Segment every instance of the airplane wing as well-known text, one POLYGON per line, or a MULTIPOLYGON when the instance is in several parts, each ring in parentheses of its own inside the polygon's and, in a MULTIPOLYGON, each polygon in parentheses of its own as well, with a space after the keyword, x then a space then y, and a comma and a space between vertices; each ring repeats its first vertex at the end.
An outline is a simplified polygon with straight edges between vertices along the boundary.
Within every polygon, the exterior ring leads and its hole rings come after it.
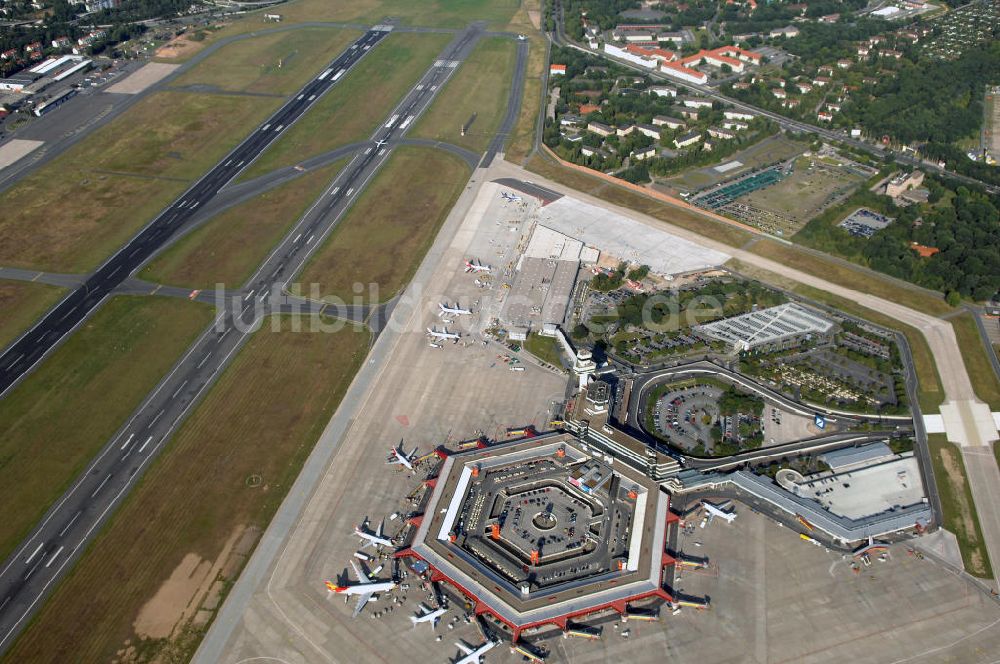
POLYGON ((357 617, 364 608, 374 593, 365 593, 360 595, 359 596, 352 617, 357 617))
POLYGON ((380 523, 376 531, 375 535, 380 538, 383 537, 383 533, 384 519, 380 523))
POLYGON ((459 649, 462 652, 467 656, 472 654, 475 651, 470 647, 461 642, 456 642, 455 644, 459 649))
MULTIPOLYGON (((358 565, 354 560, 349 560, 350 563, 358 579, 360 584, 369 584, 374 582, 369 578, 368 575, 363 573, 361 569, 358 565)), ((367 602, 367 599, 364 600, 367 602)))

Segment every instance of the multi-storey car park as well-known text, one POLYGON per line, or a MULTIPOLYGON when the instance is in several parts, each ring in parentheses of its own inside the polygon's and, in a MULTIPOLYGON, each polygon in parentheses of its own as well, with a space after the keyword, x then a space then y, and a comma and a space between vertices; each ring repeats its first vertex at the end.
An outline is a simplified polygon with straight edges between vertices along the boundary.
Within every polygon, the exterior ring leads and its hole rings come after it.
POLYGON ((550 625, 566 630, 568 621, 610 609, 624 614, 635 601, 671 601, 663 571, 675 562, 666 552, 667 530, 678 519, 669 512, 669 498, 649 476, 590 446, 573 433, 558 432, 449 456, 442 466, 412 542, 396 556, 418 558, 432 567, 432 579, 446 582, 467 597, 477 615, 489 615, 510 631, 515 644, 524 630, 550 625))

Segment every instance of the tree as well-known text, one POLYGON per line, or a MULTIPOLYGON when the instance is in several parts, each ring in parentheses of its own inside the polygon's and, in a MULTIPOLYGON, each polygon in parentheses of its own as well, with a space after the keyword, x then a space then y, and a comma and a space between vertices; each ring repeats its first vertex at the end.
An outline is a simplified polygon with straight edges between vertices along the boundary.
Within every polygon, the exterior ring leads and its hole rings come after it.
POLYGON ((950 306, 955 307, 959 306, 961 303, 961 296, 958 292, 954 291, 949 291, 946 297, 946 301, 950 306))

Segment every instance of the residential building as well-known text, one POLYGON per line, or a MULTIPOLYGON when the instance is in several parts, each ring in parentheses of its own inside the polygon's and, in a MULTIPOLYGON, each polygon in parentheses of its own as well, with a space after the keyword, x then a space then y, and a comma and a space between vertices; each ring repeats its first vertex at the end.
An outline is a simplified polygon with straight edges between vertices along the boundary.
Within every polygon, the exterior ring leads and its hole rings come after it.
POLYGON ((648 90, 650 94, 654 94, 659 97, 677 97, 677 91, 674 87, 659 85, 653 85, 648 90))
POLYGON ((550 76, 554 76, 559 75, 565 76, 567 71, 567 66, 564 64, 556 64, 554 63, 550 65, 550 70, 549 72, 550 76))
POLYGON ((665 126, 673 130, 684 128, 686 127, 686 123, 679 119, 670 116, 658 115, 653 117, 652 124, 656 126, 665 126))
POLYGON ((657 154, 657 150, 655 146, 648 146, 648 147, 639 149, 632 152, 631 157, 634 159, 639 161, 655 157, 657 154))
POLYGON ((673 142, 676 148, 681 148, 696 144, 702 140, 702 135, 697 131, 692 131, 692 132, 676 138, 673 142))
POLYGON ((590 121, 587 126, 588 131, 599 135, 603 137, 606 137, 616 132, 613 127, 596 121, 590 121))
POLYGON ((794 26, 787 26, 787 27, 775 29, 770 31, 769 36, 772 38, 793 38, 799 36, 800 32, 798 28, 794 26))
POLYGON ((728 129, 712 127, 708 129, 708 134, 713 137, 723 140, 731 140, 736 138, 736 134, 728 129))
POLYGON ((661 137, 661 130, 657 126, 644 124, 635 124, 635 129, 645 136, 659 140, 661 137))

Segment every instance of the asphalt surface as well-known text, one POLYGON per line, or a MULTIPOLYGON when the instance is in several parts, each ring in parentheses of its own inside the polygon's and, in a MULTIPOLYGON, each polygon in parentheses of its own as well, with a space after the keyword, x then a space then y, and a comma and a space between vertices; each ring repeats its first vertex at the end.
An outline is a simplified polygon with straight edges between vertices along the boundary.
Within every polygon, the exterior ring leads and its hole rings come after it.
MULTIPOLYGON (((381 124, 372 138, 372 144, 356 156, 283 239, 239 293, 222 294, 217 317, 69 489, 48 511, 42 521, 0 568, 0 653, 6 648, 38 607, 52 586, 69 568, 122 497, 127 493, 203 393, 266 316, 276 313, 317 312, 357 321, 360 315, 377 332, 391 311, 392 302, 360 312, 353 308, 337 308, 283 295, 283 290, 321 243, 367 183, 390 156, 392 149, 414 122, 404 123, 406 118, 419 116, 483 33, 476 27, 459 34, 390 116, 398 120, 381 124)), ((121 277, 105 293, 138 285, 121 269, 121 277)), ((370 38, 374 45, 384 34, 369 33, 362 37, 360 51, 370 38)), ((211 182, 210 193, 225 184, 218 177, 204 179, 211 182)), ((241 154, 225 158, 236 161, 241 154)), ((188 193, 183 200, 194 201, 188 193)), ((199 299, 213 296, 201 293, 199 299)))
POLYGON ((511 92, 508 96, 508 104, 499 129, 490 142, 481 163, 484 168, 488 168, 497 154, 502 151, 504 143, 515 125, 520 108, 523 92, 528 51, 528 42, 520 39, 517 43, 516 62, 511 87, 511 92))
POLYGON ((282 132, 296 121, 356 63, 388 34, 388 29, 371 29, 339 56, 321 73, 314 78, 230 153, 152 221, 143 230, 102 265, 82 286, 75 290, 33 327, 0 355, 0 397, 24 376, 69 332, 82 322, 100 302, 190 220, 198 208, 208 203, 232 180, 260 155, 282 132))

